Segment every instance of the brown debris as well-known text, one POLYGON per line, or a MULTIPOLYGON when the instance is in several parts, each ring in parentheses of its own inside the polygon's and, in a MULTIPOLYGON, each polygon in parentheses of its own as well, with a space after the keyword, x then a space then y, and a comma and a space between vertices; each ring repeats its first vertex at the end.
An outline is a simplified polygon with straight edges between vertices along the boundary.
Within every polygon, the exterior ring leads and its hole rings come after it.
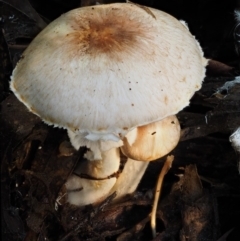
POLYGON ((232 67, 225 64, 221 62, 212 59, 210 60, 209 60, 207 68, 207 74, 210 76, 235 76, 237 74, 237 70, 232 67))
POLYGON ((214 221, 213 211, 212 196, 205 190, 203 188, 195 165, 190 165, 185 167, 184 176, 180 178, 179 182, 175 183, 170 194, 166 198, 160 205, 158 212, 158 216, 164 222, 165 230, 158 235, 153 241, 162 240, 168 240, 168 237, 179 237, 180 241, 185 241, 189 240, 193 241, 198 240, 215 240, 214 233, 214 221))
POLYGON ((183 227, 181 228, 180 235, 180 240, 183 241, 192 240, 190 241, 205 240, 215 240, 215 237, 213 237, 214 224, 213 212, 212 199, 210 195, 206 190, 204 191, 195 165, 188 165, 185 169, 183 180, 182 179, 181 196, 182 207, 181 209, 182 223, 183 227))

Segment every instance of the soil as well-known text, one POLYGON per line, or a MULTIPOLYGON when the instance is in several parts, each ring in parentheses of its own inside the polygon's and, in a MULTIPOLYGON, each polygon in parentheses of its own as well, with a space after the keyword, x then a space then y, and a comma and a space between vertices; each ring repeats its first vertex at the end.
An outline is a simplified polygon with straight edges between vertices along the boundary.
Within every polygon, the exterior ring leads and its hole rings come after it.
MULTIPOLYGON (((240 84, 236 83, 232 88, 222 88, 227 81, 232 81, 239 75, 238 30, 234 12, 240 5, 240 1, 208 0, 180 0, 152 0, 134 1, 137 3, 163 10, 187 22, 190 30, 199 41, 207 58, 211 59, 207 68, 207 74, 202 87, 193 97, 189 106, 177 115, 182 127, 180 143, 170 154, 174 156, 173 166, 165 177, 157 212, 157 235, 154 239, 151 234, 149 214, 151 210, 156 182, 166 157, 151 162, 136 192, 120 203, 113 203, 114 196, 109 197, 98 205, 90 205, 83 208, 72 207, 59 198, 64 184, 68 177, 72 173, 77 162, 82 159, 86 149, 81 147, 79 151, 71 151, 66 155, 62 153, 61 144, 68 141, 67 133, 63 130, 47 126, 36 116, 31 113, 20 103, 9 89, 9 82, 11 74, 22 53, 34 37, 50 22, 65 12, 77 7, 95 4, 95 1, 66 0, 0 0, 0 21, 1 25, 0 40, 0 99, 1 103, 0 128, 1 194, 2 241, 40 241, 44 240, 55 241, 104 240, 109 241, 146 240, 163 241, 204 241, 235 241, 240 240, 240 155, 231 145, 229 137, 240 125, 240 84)), ((107 3, 112 1, 98 1, 107 3)))

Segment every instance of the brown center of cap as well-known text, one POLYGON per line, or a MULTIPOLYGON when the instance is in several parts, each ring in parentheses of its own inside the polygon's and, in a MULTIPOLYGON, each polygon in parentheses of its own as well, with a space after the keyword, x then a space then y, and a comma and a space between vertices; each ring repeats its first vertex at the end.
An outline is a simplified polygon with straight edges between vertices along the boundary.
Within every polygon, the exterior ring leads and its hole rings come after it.
POLYGON ((132 51, 132 49, 137 47, 141 48, 140 45, 141 40, 146 39, 151 40, 147 35, 148 29, 146 25, 142 23, 141 19, 137 16, 131 16, 129 11, 125 12, 123 8, 103 8, 92 7, 90 12, 88 14, 80 15, 75 15, 74 23, 72 26, 74 32, 68 35, 70 39, 73 43, 72 46, 78 47, 78 50, 82 50, 82 54, 89 54, 93 55, 104 54, 113 55, 116 59, 116 54, 121 52, 132 51))

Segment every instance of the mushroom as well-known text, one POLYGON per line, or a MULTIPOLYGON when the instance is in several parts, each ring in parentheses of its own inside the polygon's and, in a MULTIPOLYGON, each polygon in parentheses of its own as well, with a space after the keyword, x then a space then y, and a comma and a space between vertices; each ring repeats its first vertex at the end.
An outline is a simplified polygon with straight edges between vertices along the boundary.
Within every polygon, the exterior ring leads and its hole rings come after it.
POLYGON ((180 126, 176 115, 167 117, 160 121, 154 122, 150 124, 138 127, 128 133, 123 139, 123 146, 121 146, 121 151, 122 149, 123 154, 132 159, 140 161, 152 161, 157 159, 169 153, 173 149, 174 149, 178 142, 180 138, 180 126))
MULTIPOLYGON (((190 99, 196 91, 200 89, 205 73, 206 60, 198 43, 184 24, 168 14, 158 10, 130 3, 115 3, 110 4, 79 8, 66 13, 51 23, 35 38, 24 52, 11 77, 11 89, 19 99, 27 106, 29 110, 42 118, 45 123, 58 127, 67 129, 72 145, 77 149, 81 146, 87 146, 92 152, 91 160, 104 160, 103 154, 112 149, 125 145, 122 149, 125 153, 130 153, 131 140, 142 127, 170 116, 174 115, 188 105, 190 99)), ((113 162, 118 162, 118 158, 112 159, 113 162)), ((139 142, 135 139, 133 144, 139 142)), ((144 166, 141 162, 135 162, 144 166)))
POLYGON ((175 115, 167 117, 160 121, 156 122, 143 126, 138 127, 128 133, 123 139, 123 145, 121 148, 123 154, 128 157, 127 161, 122 172, 112 190, 117 192, 118 199, 122 199, 127 194, 133 193, 136 189, 149 163, 149 161, 153 161, 160 158, 164 156, 174 149, 178 143, 180 138, 180 125, 176 116, 175 115))

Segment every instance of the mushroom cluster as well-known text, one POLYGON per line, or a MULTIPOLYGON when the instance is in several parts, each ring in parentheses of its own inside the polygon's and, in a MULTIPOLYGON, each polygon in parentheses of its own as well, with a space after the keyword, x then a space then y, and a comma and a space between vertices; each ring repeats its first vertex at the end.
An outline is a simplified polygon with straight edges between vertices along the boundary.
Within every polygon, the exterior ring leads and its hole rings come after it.
POLYGON ((89 150, 85 156, 87 161, 79 164, 80 172, 92 176, 95 180, 86 179, 73 175, 67 180, 68 202, 77 205, 84 205, 95 202, 116 190, 118 199, 135 190, 149 162, 167 154, 178 144, 180 133, 180 125, 175 115, 189 104, 189 100, 200 87, 205 76, 205 67, 207 63, 199 44, 189 31, 185 23, 176 19, 165 12, 130 3, 115 3, 110 4, 79 8, 66 13, 51 23, 34 39, 26 50, 13 72, 10 85, 13 92, 28 108, 32 112, 41 117, 44 122, 53 126, 67 129, 71 143, 77 149, 82 146, 86 146, 89 150), (119 148, 128 158, 120 178, 109 177, 118 170, 120 163, 119 148), (70 192, 78 188, 80 192, 70 192))

